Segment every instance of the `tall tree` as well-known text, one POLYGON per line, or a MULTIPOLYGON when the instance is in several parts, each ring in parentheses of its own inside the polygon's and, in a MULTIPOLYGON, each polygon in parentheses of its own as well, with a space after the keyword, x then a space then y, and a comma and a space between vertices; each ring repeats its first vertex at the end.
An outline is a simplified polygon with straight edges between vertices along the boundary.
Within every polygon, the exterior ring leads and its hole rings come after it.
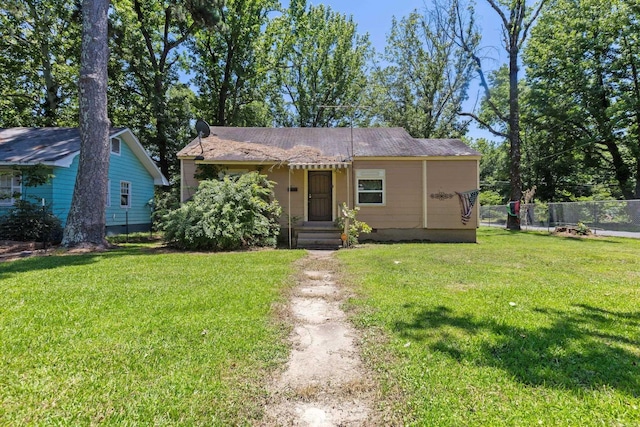
POLYGON ((108 46, 108 23, 107 16, 110 0, 83 0, 82 9, 82 30, 81 63, 79 83, 80 127, 81 144, 78 171, 70 210, 64 232, 62 244, 68 247, 84 244, 102 245, 106 243, 104 237, 106 220, 105 216, 109 161, 109 130, 110 124, 107 114, 107 69, 109 53, 108 46))
POLYGON ((557 176, 561 173, 575 175, 590 167, 598 171, 590 180, 599 185, 614 181, 618 189, 614 194, 627 199, 640 199, 640 9, 632 2, 614 0, 610 2, 557 0, 552 7, 544 13, 534 31, 525 56, 533 96, 531 107, 536 131, 548 137, 540 139, 539 146, 563 147, 559 154, 574 161, 574 170, 559 172, 551 168, 558 159, 540 161, 541 169, 551 176, 557 176))
POLYGON ((117 95, 113 100, 112 114, 116 124, 131 126, 131 123, 121 123, 122 118, 137 121, 136 132, 146 147, 156 159, 163 174, 169 178, 175 171, 175 156, 183 141, 171 141, 168 125, 172 112, 168 108, 168 96, 170 88, 178 83, 182 73, 187 72, 185 44, 199 28, 213 28, 219 20, 219 0, 192 1, 188 0, 175 1, 161 0, 113 0, 114 11, 111 15, 112 46, 113 58, 111 67, 120 78, 112 80, 121 86, 113 89, 117 95), (128 105, 132 103, 138 106, 132 113, 138 117, 132 117, 128 105))
POLYGON ((21 126, 75 126, 77 122, 77 78, 79 66, 80 14, 79 4, 62 0, 5 0, 0 5, 0 95, 0 127, 21 126))
MULTIPOLYGON (((467 91, 473 68, 469 56, 449 37, 457 25, 455 9, 442 3, 439 7, 421 14, 415 11, 398 21, 393 17, 391 31, 388 36, 383 60, 386 65, 374 74, 374 79, 380 87, 372 101, 377 117, 387 125, 404 127, 412 136, 421 138, 460 137, 466 133, 467 122, 460 122, 461 103, 467 98, 467 91)), ((479 37, 472 26, 467 26, 465 36, 470 48, 474 49, 479 37)))
POLYGON ((268 33, 274 40, 271 62, 276 66, 269 76, 273 89, 269 97, 275 124, 281 126, 315 127, 345 125, 360 110, 348 108, 359 103, 367 82, 367 62, 372 53, 368 37, 357 34, 357 26, 353 19, 338 13, 323 5, 307 7, 306 0, 292 0, 289 7, 282 16, 272 20, 268 33), (332 108, 340 105, 347 108, 332 108))
POLYGON ((194 82, 198 89, 198 108, 203 116, 213 124, 219 126, 266 126, 270 125, 263 89, 268 68, 264 36, 266 26, 269 21, 269 14, 278 7, 278 0, 226 0, 224 7, 220 4, 218 13, 221 19, 220 30, 214 32, 205 30, 199 31, 191 44, 193 70, 195 74, 194 82))
MULTIPOLYGON (((509 174, 510 182, 510 199, 519 201, 522 197, 521 156, 520 107, 518 84, 520 52, 528 37, 531 27, 536 20, 547 0, 539 0, 532 5, 526 0, 486 0, 497 15, 502 26, 503 44, 508 56, 509 84, 509 111, 506 115, 493 103, 491 89, 485 77, 481 56, 464 31, 470 25, 464 20, 465 13, 460 4, 455 5, 457 9, 458 23, 455 38, 462 48, 468 53, 475 63, 482 87, 485 93, 485 101, 495 114, 506 126, 506 132, 497 129, 482 121, 475 113, 462 113, 473 118, 481 125, 485 127, 495 135, 508 139, 510 146, 509 158, 510 170, 509 174)), ((508 229, 520 229, 519 222, 516 217, 509 216, 507 224, 508 229)), ((473 6, 471 9, 471 22, 473 22, 473 6)))

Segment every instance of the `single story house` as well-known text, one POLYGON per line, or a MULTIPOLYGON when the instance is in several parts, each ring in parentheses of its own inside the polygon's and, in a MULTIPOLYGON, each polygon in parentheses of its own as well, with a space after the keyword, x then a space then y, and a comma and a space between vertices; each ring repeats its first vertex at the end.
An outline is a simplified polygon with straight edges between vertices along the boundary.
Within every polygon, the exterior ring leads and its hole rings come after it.
MULTIPOLYGON (((0 128, 0 203, 0 216, 12 207, 15 201, 12 196, 19 193, 21 199, 40 204, 44 202, 61 221, 64 227, 69 212, 78 169, 81 140, 79 128, 0 128), (31 187, 24 185, 22 172, 38 165, 46 168, 52 177, 45 184, 31 187)), ((146 152, 134 134, 127 128, 115 128, 110 131, 111 152, 109 161, 108 194, 106 202, 106 232, 110 234, 149 230, 151 225, 151 215, 155 186, 165 186, 170 184, 146 152)))
POLYGON ((360 240, 393 241, 476 242, 478 208, 474 206, 478 194, 480 154, 457 139, 415 139, 402 128, 252 128, 212 127, 209 136, 196 138, 178 153, 181 166, 181 201, 187 201, 198 188, 197 169, 206 165, 214 165, 228 174, 237 174, 258 170, 276 183, 274 195, 283 208, 282 230, 293 229, 293 246, 311 238, 306 233, 313 231, 326 232, 341 214, 342 203, 359 208, 358 219, 372 227, 372 233, 361 235, 360 240))

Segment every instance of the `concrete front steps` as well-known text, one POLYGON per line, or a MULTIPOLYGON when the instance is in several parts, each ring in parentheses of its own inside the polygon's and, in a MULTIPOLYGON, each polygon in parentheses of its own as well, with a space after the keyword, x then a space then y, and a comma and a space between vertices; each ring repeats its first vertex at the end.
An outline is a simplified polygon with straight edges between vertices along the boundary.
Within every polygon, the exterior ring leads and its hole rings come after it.
POLYGON ((296 247, 300 249, 319 249, 334 250, 338 249, 342 246, 341 231, 331 222, 306 222, 301 226, 296 228, 296 247))

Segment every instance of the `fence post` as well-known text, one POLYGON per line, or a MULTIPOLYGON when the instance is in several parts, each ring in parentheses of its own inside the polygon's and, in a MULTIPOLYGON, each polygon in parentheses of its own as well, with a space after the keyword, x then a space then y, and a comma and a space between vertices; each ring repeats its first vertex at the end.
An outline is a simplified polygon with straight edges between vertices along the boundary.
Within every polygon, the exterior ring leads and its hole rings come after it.
POLYGON ((42 198, 42 233, 43 247, 43 251, 46 251, 47 247, 47 241, 46 243, 47 238, 46 227, 46 211, 45 200, 46 199, 42 198))

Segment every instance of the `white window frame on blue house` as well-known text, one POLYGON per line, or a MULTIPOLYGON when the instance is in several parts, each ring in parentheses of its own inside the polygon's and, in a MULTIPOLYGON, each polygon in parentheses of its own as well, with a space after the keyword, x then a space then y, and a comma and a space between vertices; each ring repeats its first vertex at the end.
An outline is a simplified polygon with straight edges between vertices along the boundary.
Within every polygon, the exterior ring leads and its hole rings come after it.
POLYGON ((129 209, 131 206, 131 182, 127 181, 120 181, 120 207, 124 209, 129 209), (126 204, 122 202, 126 200, 126 204))
POLYGON ((386 190, 385 169, 356 169, 356 205, 361 206, 386 206, 386 190), (371 201, 371 197, 375 197, 380 194, 379 201, 371 201))
POLYGON ((16 173, 12 171, 8 173, 0 173, 0 195, 3 196, 0 200, 0 206, 13 206, 16 199, 12 196, 17 193, 22 193, 21 179, 21 175, 16 173))
POLYGON ((122 141, 121 139, 117 137, 113 137, 112 139, 111 137, 111 146, 110 150, 112 154, 119 155, 117 156, 121 155, 121 149, 122 141))

